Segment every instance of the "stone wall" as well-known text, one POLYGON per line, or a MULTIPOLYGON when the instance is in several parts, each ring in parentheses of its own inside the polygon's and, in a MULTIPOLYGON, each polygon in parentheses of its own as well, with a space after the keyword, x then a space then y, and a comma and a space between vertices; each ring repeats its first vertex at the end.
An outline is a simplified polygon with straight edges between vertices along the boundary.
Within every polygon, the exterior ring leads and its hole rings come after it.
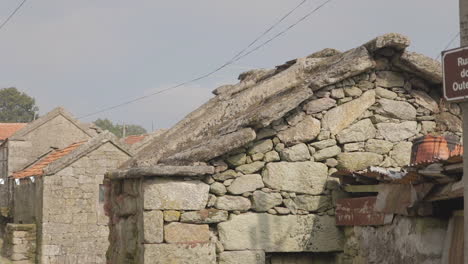
POLYGON ((173 177, 166 178, 146 177, 140 180, 132 179, 113 181, 109 207, 112 216, 111 231, 111 244, 108 254, 109 263, 127 263, 283 263, 279 253, 299 252, 291 258, 299 261, 320 258, 341 258, 345 241, 342 230, 335 226, 334 212, 335 200, 344 195, 337 183, 330 175, 340 169, 361 170, 373 165, 398 170, 409 164, 412 140, 428 133, 461 135, 460 108, 456 105, 440 105, 440 87, 431 85, 418 77, 402 71, 392 65, 393 50, 387 49, 375 54, 377 66, 372 70, 319 90, 308 100, 295 109, 266 127, 257 129, 255 141, 209 162, 217 172, 202 179, 173 177))
POLYGON ((43 197, 42 216, 39 227, 40 231, 39 250, 40 259, 42 264, 64 263, 105 263, 105 253, 108 247, 108 219, 104 212, 104 193, 101 193, 104 173, 115 168, 130 157, 111 143, 106 143, 59 172, 53 175, 43 177, 43 197))
POLYGON ((13 264, 36 264, 36 225, 32 224, 7 224, 6 230, 5 243, 3 249, 3 255, 7 257, 11 262, 13 264))
POLYGON ((391 264, 395 263, 408 264, 418 263, 431 264, 436 264, 441 263, 442 253, 444 246, 444 241, 448 223, 447 219, 440 219, 428 217, 424 218, 418 217, 396 217, 392 225, 377 227, 365 226, 367 227, 347 227, 345 232, 346 234, 346 243, 344 249, 343 264, 359 264, 374 263, 391 264))

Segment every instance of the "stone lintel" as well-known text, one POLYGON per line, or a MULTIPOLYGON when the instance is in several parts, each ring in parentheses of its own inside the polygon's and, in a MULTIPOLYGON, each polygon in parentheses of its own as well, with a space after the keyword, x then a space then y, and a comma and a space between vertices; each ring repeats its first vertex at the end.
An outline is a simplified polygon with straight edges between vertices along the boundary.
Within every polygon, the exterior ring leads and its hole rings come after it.
POLYGON ((212 166, 199 165, 195 166, 178 166, 160 165, 149 167, 134 168, 123 170, 115 170, 110 172, 106 174, 106 177, 110 179, 140 178, 141 177, 169 177, 173 176, 184 177, 193 177, 214 174, 214 167, 212 166))

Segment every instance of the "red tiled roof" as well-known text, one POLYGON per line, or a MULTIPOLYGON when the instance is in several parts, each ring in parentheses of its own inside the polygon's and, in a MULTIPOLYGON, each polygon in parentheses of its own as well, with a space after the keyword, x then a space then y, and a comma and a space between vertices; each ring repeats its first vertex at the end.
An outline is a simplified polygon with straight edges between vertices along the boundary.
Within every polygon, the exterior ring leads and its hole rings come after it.
POLYGON ((125 138, 124 137, 124 142, 129 145, 132 145, 137 143, 141 141, 146 137, 149 136, 146 134, 144 135, 132 135, 125 138))
POLYGON ((75 143, 63 149, 54 151, 36 163, 29 167, 21 171, 15 172, 11 177, 19 179, 19 178, 23 178, 33 176, 42 176, 46 167, 53 162, 67 155, 77 148, 83 144, 87 142, 86 140, 81 142, 75 143))
POLYGON ((0 140, 5 140, 16 132, 21 129, 27 125, 27 123, 0 123, 0 140))

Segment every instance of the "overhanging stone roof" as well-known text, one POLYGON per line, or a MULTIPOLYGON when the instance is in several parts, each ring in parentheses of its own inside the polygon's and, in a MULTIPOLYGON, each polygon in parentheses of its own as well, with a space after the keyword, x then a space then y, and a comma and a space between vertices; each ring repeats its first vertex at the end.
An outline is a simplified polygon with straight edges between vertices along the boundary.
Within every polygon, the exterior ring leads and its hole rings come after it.
POLYGON ((383 49, 393 50, 398 56, 394 56, 392 63, 403 71, 409 72, 432 84, 441 84, 442 76, 440 63, 428 57, 404 50, 410 45, 410 40, 402 35, 391 33, 376 38, 361 46, 342 53, 331 49, 327 49, 313 54, 307 57, 294 60, 280 66, 273 70, 256 70, 240 75, 241 82, 235 85, 227 85, 220 87, 214 91, 215 96, 202 106, 191 113, 173 127, 153 139, 151 143, 140 151, 129 161, 124 164, 121 169, 155 166, 159 164, 184 165, 207 161, 240 147, 256 139, 255 129, 265 127, 275 120, 280 118, 311 97, 315 91, 376 68, 374 54, 383 49))

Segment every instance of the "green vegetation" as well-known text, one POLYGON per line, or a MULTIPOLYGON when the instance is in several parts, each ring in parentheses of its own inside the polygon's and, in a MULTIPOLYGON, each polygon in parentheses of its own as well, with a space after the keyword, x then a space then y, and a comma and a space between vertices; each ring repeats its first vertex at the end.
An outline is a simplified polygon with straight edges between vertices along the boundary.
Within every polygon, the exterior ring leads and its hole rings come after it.
POLYGON ((0 89, 0 122, 10 123, 21 122, 30 122, 34 120, 37 113, 39 109, 35 104, 35 99, 29 96, 25 93, 18 91, 15 87, 0 89))
MULTIPOLYGON (((96 123, 94 124, 102 129, 107 130, 111 132, 117 136, 119 138, 123 136, 123 125, 115 124, 111 121, 108 119, 98 119, 93 123, 96 123)), ((138 125, 125 125, 126 135, 126 136, 133 135, 138 135, 145 134, 148 132, 144 128, 138 125)))

